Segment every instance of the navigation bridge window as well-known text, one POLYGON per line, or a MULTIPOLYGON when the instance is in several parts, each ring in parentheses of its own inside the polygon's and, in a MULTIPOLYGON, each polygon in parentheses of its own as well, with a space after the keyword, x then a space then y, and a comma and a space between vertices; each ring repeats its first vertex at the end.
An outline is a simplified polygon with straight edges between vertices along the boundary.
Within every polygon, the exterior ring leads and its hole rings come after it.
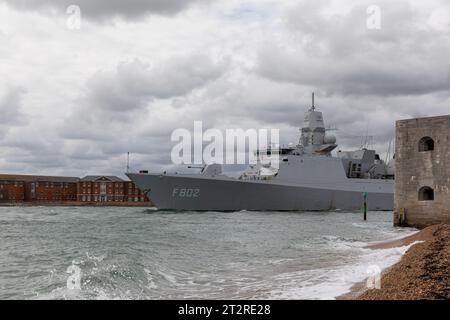
POLYGON ((431 188, 427 186, 424 186, 426 187, 422 187, 419 191, 419 193, 418 195, 419 201, 429 201, 434 200, 434 190, 431 188))
POLYGON ((428 137, 424 137, 420 139, 419 144, 419 152, 431 151, 434 150, 434 141, 432 138, 428 137))
POLYGON ((291 147, 287 147, 287 148, 276 149, 258 150, 257 149, 256 154, 257 156, 262 155, 266 155, 271 156, 272 154, 276 155, 277 154, 286 155, 291 153, 295 148, 291 147))

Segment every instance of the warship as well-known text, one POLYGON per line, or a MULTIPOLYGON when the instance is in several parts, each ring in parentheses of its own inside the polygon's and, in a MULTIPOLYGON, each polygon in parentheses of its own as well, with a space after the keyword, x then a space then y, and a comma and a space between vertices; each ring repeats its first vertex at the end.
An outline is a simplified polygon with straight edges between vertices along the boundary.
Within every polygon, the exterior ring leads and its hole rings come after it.
POLYGON ((312 105, 306 112, 298 144, 260 149, 256 150, 256 163, 248 165, 247 169, 238 177, 233 177, 223 174, 221 164, 204 165, 199 173, 149 173, 145 171, 126 174, 151 200, 158 209, 179 210, 220 211, 256 210, 261 211, 291 211, 360 210, 365 200, 369 210, 393 210, 394 174, 395 160, 383 161, 374 149, 361 148, 351 151, 336 151, 333 156, 332 151, 337 148, 336 137, 326 130, 322 113, 315 108, 313 94, 312 105), (267 159, 275 154, 280 158, 275 169, 267 159))

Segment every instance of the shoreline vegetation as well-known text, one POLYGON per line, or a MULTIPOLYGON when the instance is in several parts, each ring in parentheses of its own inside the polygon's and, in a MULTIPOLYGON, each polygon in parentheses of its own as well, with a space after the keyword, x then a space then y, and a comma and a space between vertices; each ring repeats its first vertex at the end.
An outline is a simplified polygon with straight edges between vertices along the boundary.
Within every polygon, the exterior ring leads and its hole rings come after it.
POLYGON ((381 289, 367 289, 364 281, 353 286, 350 292, 337 298, 339 300, 411 300, 434 299, 450 299, 450 224, 437 224, 426 228, 410 236, 400 239, 388 242, 369 245, 367 248, 374 249, 387 249, 397 247, 405 246, 413 244, 403 256, 400 261, 382 272, 381 279, 381 289))

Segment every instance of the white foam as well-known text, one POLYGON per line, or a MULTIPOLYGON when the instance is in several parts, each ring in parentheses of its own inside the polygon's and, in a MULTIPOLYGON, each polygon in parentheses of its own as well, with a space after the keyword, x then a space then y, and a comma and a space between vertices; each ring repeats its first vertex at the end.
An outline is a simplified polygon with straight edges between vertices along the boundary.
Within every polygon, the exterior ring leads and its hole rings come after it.
POLYGON ((373 245, 387 243, 396 241, 416 234, 420 232, 419 230, 413 230, 415 231, 410 231, 400 235, 396 234, 392 237, 385 239, 381 241, 375 241, 370 243, 370 245, 373 245))
POLYGON ((157 272, 168 282, 172 284, 176 284, 178 283, 177 279, 174 275, 164 271, 158 270, 157 272))
POLYGON ((144 271, 146 275, 148 284, 147 285, 146 287, 149 289, 156 289, 158 287, 154 281, 153 276, 150 270, 146 268, 144 268, 144 271))
POLYGON ((334 299, 350 291, 352 286, 365 280, 371 275, 370 271, 374 266, 382 270, 386 269, 399 261, 404 253, 413 245, 419 242, 415 242, 407 246, 385 249, 372 250, 372 249, 359 248, 360 254, 355 257, 355 263, 351 265, 344 265, 340 267, 326 268, 290 273, 275 277, 275 282, 284 283, 283 287, 273 290, 270 295, 270 298, 281 299, 334 299))

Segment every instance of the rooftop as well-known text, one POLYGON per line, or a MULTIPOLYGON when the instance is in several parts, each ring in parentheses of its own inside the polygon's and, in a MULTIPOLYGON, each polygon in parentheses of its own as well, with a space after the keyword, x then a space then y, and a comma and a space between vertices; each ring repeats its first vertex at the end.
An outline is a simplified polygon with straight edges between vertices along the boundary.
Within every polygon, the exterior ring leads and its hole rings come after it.
POLYGON ((80 179, 80 181, 90 182, 99 181, 103 181, 118 182, 122 182, 126 181, 116 176, 101 176, 89 175, 80 179))
POLYGON ((420 117, 414 118, 397 120, 397 123, 411 122, 426 121, 433 121, 448 120, 450 119, 450 115, 443 115, 439 116, 425 117, 420 117))
POLYGON ((80 180, 78 177, 74 177, 54 176, 47 176, 29 175, 7 174, 0 174, 0 180, 17 181, 34 182, 38 181, 51 182, 72 182, 76 183, 80 180))

